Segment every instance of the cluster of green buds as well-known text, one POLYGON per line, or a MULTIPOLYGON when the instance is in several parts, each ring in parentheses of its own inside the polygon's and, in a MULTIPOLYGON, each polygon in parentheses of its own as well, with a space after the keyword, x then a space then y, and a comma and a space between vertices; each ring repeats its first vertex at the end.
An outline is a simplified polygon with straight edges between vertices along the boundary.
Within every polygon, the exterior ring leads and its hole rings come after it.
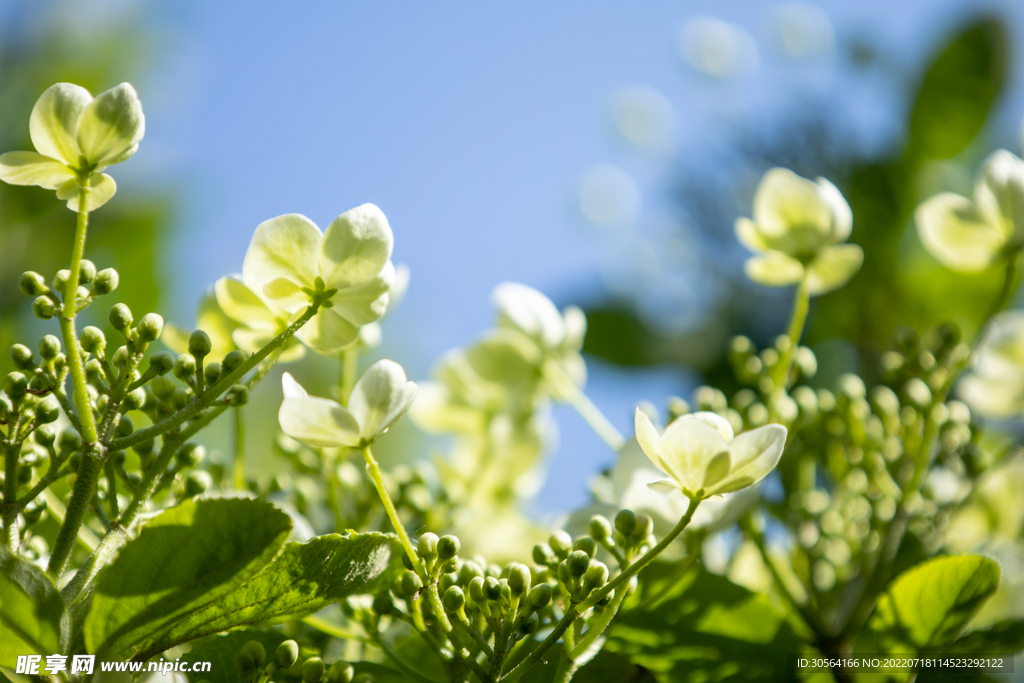
MULTIPOLYGON (((61 269, 54 276, 49 285, 40 273, 33 271, 23 273, 19 281, 19 287, 24 295, 34 297, 32 308, 35 315, 41 319, 47 320, 56 316, 62 311, 70 273, 69 269, 61 269)), ((79 267, 78 287, 75 293, 75 314, 85 309, 99 297, 113 292, 119 285, 119 275, 115 269, 108 268, 97 271, 95 263, 82 258, 79 267)))
POLYGON ((304 652, 295 640, 284 640, 275 650, 273 657, 268 660, 265 647, 259 641, 251 640, 244 644, 235 659, 235 667, 242 683, 266 683, 277 675, 275 680, 298 681, 305 683, 373 683, 373 677, 369 674, 364 673, 357 676, 353 667, 348 661, 338 660, 327 666, 322 658, 311 652, 304 652))

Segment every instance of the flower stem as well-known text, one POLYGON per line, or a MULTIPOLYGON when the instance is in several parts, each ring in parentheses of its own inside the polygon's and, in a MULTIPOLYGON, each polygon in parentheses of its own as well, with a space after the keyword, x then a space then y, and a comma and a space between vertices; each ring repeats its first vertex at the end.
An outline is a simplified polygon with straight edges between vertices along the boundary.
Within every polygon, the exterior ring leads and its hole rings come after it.
POLYGON ((245 490, 245 471, 246 471, 244 442, 245 438, 244 423, 242 408, 238 407, 233 410, 233 430, 234 450, 233 473, 233 485, 236 490, 245 490))
POLYGON ((808 282, 806 277, 801 280, 796 289, 791 317, 787 332, 790 343, 781 355, 771 374, 773 384, 777 387, 786 387, 791 369, 807 317, 810 296, 808 282))
POLYGON ((613 450, 617 452, 624 447, 626 441, 623 437, 594 403, 574 383, 567 379, 565 390, 567 400, 572 406, 606 444, 613 450))
POLYGON ((5 472, 3 506, 3 520, 4 542, 5 547, 12 552, 16 551, 19 541, 17 527, 17 519, 19 508, 16 501, 17 491, 17 469, 20 447, 18 443, 6 439, 2 442, 5 464, 5 472))

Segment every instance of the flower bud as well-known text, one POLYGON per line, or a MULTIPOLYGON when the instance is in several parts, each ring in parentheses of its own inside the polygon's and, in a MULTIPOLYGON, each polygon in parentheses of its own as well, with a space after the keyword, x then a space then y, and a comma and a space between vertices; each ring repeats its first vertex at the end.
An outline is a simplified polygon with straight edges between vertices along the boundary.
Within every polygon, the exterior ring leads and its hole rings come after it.
POLYGON ((93 358, 86 363, 84 367, 86 375, 86 380, 89 384, 98 385, 103 379, 103 370, 102 365, 99 360, 93 358))
POLYGON ((532 556, 534 563, 540 566, 550 566, 556 564, 558 560, 550 546, 547 544, 538 544, 533 547, 532 556))
POLYGON ((319 683, 323 677, 326 671, 324 663, 320 657, 311 657, 304 662, 302 666, 302 679, 304 683, 319 683))
POLYGON ((131 448, 141 457, 145 457, 152 453, 155 447, 154 441, 151 439, 147 439, 136 444, 131 448))
POLYGON ((62 294, 65 292, 70 275, 70 271, 67 269, 60 269, 55 275, 51 282, 51 289, 56 292, 62 294))
POLYGON ((208 334, 202 330, 195 330, 190 336, 188 342, 188 352, 198 359, 203 358, 210 353, 212 347, 212 343, 208 334))
POLYGON ((43 296, 38 296, 33 302, 32 308, 35 316, 46 321, 52 318, 59 313, 56 305, 49 297, 43 296))
MULTIPOLYGON (((442 567, 442 574, 438 582, 439 590, 443 592, 450 587, 458 584, 458 576, 453 572, 457 570, 457 567, 452 567, 452 571, 444 571, 444 567, 442 567)), ((453 562, 457 564, 457 560, 450 560, 444 564, 446 565, 453 562)))
POLYGON ((11 372, 6 377, 3 385, 4 391, 11 399, 16 400, 22 398, 26 394, 28 387, 28 380, 26 376, 20 372, 11 372))
POLYGON ((108 294, 116 289, 119 284, 119 276, 116 270, 112 268, 107 268, 98 272, 93 282, 92 289, 92 293, 97 296, 108 294))
POLYGON ((185 353, 177 356, 173 369, 173 373, 175 377, 184 382, 188 382, 194 378, 196 371, 196 360, 192 355, 185 353))
POLYGON ((438 540, 437 547, 437 551, 438 555, 441 560, 448 560, 454 558, 458 553, 461 547, 461 544, 457 536, 451 535, 445 535, 438 540))
POLYGON ((155 341, 159 338, 163 330, 164 322, 163 317, 156 313, 148 313, 142 317, 137 327, 138 335, 139 339, 143 342, 148 343, 155 341))
POLYGON ((143 408, 146 402, 147 396, 145 389, 140 387, 128 393, 122 401, 121 405, 123 411, 134 410, 139 410, 143 408))
POLYGON ((102 356, 106 344, 106 340, 104 334, 99 328, 92 326, 87 326, 82 330, 80 341, 83 350, 97 356, 102 356))
POLYGON ((529 568, 525 565, 516 563, 512 565, 507 578, 509 587, 513 596, 520 596, 530 590, 532 578, 529 568))
POLYGON ((10 358, 14 366, 18 370, 32 369, 35 365, 33 352, 28 347, 22 344, 13 344, 10 349, 10 358))
POLYGON ((607 583, 609 576, 609 570, 605 564, 596 560, 591 560, 589 565, 584 575, 584 581, 594 587, 599 587, 603 586, 607 583))
POLYGON ((77 472, 81 462, 81 453, 74 453, 67 461, 67 467, 70 472, 77 472))
POLYGON ((298 659, 299 653, 299 647, 296 641, 292 640, 286 640, 280 644, 275 652, 275 662, 280 669, 287 669, 294 665, 298 659))
POLYGON ((258 641, 250 640, 245 643, 241 648, 241 652, 249 655, 257 666, 261 666, 266 659, 266 653, 264 647, 258 641))
POLYGON ((498 579, 488 576, 484 582, 484 592, 488 600, 498 600, 501 595, 501 584, 498 579))
POLYGON ((403 597, 410 598, 423 588, 423 584, 419 576, 414 571, 405 571, 401 577, 401 590, 403 597))
POLYGON ((631 537, 639 543, 645 541, 653 531, 653 520, 649 515, 641 513, 635 516, 636 526, 631 537))
POLYGON ((235 668, 237 672, 242 678, 244 680, 251 678, 256 671, 257 667, 251 656, 243 651, 236 654, 235 663, 235 668))
POLYGON ((126 437, 132 434, 134 430, 133 422, 125 415, 121 415, 116 426, 115 432, 117 437, 126 437))
POLYGON ((533 610, 538 611, 547 606, 551 602, 552 590, 551 585, 547 583, 541 583, 531 589, 528 594, 527 601, 529 605, 533 610))
POLYGON ((204 365, 204 379, 207 385, 208 386, 213 386, 221 375, 221 364, 216 362, 212 362, 204 365))
POLYGON ((483 576, 483 571, 477 563, 473 561, 467 561, 462 563, 458 573, 460 583, 467 586, 475 578, 483 576))
POLYGON ((249 396, 249 388, 243 384, 235 384, 225 393, 225 400, 231 405, 235 407, 240 407, 247 404, 249 396))
POLYGON ((570 553, 566 561, 569 572, 573 577, 580 577, 585 574, 589 566, 591 559, 587 553, 581 550, 577 550, 570 553))
POLYGON ((486 600, 485 589, 485 579, 481 576, 477 576, 470 581, 468 586, 470 597, 475 603, 481 603, 486 600))
POLYGON ((212 476, 204 470, 192 470, 184 477, 184 498, 191 498, 203 494, 213 485, 212 476))
POLYGON ((432 560, 438 557, 438 546, 439 540, 438 535, 428 532, 420 536, 417 543, 417 552, 421 558, 428 560, 432 560))
POLYGON ((57 420, 60 415, 60 405, 56 398, 52 394, 42 398, 36 407, 35 411, 37 422, 42 425, 46 425, 52 423, 57 420))
POLYGON ((233 372, 244 364, 247 358, 245 353, 239 350, 233 350, 224 356, 221 363, 221 371, 223 376, 226 376, 233 372))
POLYGON ((566 531, 559 530, 552 534, 549 539, 549 545, 556 555, 561 559, 565 559, 568 555, 572 548, 572 539, 566 531))
POLYGON ((108 319, 111 326, 115 329, 123 333, 129 329, 133 322, 133 316, 128 306, 122 303, 118 303, 113 306, 109 312, 108 319))
POLYGON ((588 525, 590 536, 598 542, 602 544, 612 542, 613 530, 611 523, 603 515, 595 515, 591 517, 588 525))
POLYGON ((87 259, 81 259, 79 266, 79 284, 88 284, 93 281, 97 274, 97 270, 95 264, 91 261, 87 259))
POLYGON ((52 445, 56 438, 56 430, 49 424, 43 424, 35 429, 33 433, 34 440, 41 445, 46 446, 52 445))
POLYGON ((615 527, 617 531, 627 538, 631 536, 636 527, 637 521, 636 515, 632 511, 627 509, 623 509, 616 515, 615 522, 615 527))
POLYGON ((595 556, 597 547, 596 541, 592 537, 586 536, 582 536, 574 542, 573 549, 576 550, 581 550, 587 553, 588 556, 592 558, 595 556))
POLYGON ((23 294, 27 296, 38 296, 47 293, 49 290, 42 275, 33 271, 26 271, 21 276, 19 282, 19 286, 23 294))
POLYGON ((203 445, 190 442, 184 445, 175 455, 176 463, 182 468, 190 468, 198 466, 205 458, 206 454, 206 450, 203 445))
POLYGON ((46 335, 39 341, 38 348, 40 355, 44 360, 51 361, 57 357, 61 350, 61 342, 55 335, 46 335))
POLYGON ((568 586, 573 583, 573 578, 568 568, 568 564, 566 560, 562 560, 559 564, 556 571, 559 581, 568 586))
POLYGON ((327 683, 352 683, 355 674, 354 669, 351 664, 343 660, 337 660, 329 668, 326 674, 326 679, 327 683))
POLYGON ((4 394, 0 394, 0 419, 6 419, 13 409, 13 404, 10 398, 4 394))
POLYGON ((158 376, 165 375, 173 369, 175 361, 174 355, 167 351, 161 351, 152 355, 149 360, 149 368, 158 376))
POLYGON ((123 466, 126 459, 126 455, 124 451, 115 451, 110 454, 109 458, 110 462, 116 466, 123 466))
POLYGON ((77 431, 71 427, 67 427, 60 432, 57 442, 57 448, 58 452, 65 456, 69 453, 80 449, 82 445, 82 441, 81 437, 77 431))
POLYGON ((170 398, 175 390, 175 386, 173 381, 171 378, 164 376, 159 376, 154 379, 150 385, 155 396, 161 400, 166 400, 170 398))
POLYGON ((120 346, 114 353, 111 359, 111 362, 114 367, 119 370, 127 364, 129 357, 129 352, 126 346, 120 346))
POLYGON ((466 600, 465 595, 462 589, 457 586, 452 586, 445 591, 442 599, 443 605, 446 611, 452 613, 457 612, 465 607, 466 600))

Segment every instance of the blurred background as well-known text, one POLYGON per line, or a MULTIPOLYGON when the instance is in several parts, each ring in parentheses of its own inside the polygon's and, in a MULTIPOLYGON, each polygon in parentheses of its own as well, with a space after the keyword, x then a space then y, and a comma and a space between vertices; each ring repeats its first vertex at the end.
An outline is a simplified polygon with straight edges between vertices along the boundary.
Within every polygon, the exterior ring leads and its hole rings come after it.
MULTIPOLYGON (((783 331, 791 293, 750 284, 741 271, 747 254, 732 235, 735 217, 749 214, 754 187, 765 169, 782 164, 805 176, 826 175, 847 195, 856 216, 852 240, 866 249, 865 266, 848 287, 813 302, 807 340, 818 352, 822 385, 848 369, 867 373, 899 323, 923 330, 938 320, 952 320, 971 335, 999 274, 952 275, 924 253, 909 222, 918 200, 940 190, 969 191, 977 163, 996 146, 1022 153, 1024 5, 1016 0, 946 0, 774 3, 760 1, 612 3, 517 3, 514 9, 470 4, 250 3, 242 13, 233 3, 0 0, 0 150, 28 148, 28 113, 39 94, 54 81, 74 81, 97 93, 127 79, 138 88, 147 116, 147 135, 132 162, 114 170, 119 197, 94 215, 87 257, 122 271, 120 297, 138 314, 157 309, 179 326, 192 327, 198 298, 219 276, 238 271, 255 225, 275 215, 299 211, 324 227, 338 214, 365 201, 378 204, 388 216, 396 237, 395 262, 408 264, 413 275, 407 297, 386 324, 380 355, 400 361, 413 379, 425 378, 445 350, 472 342, 494 320, 489 294, 500 281, 516 280, 542 290, 559 305, 578 304, 588 310, 588 394, 621 431, 630 433, 634 404, 688 393, 705 378, 726 383, 725 342, 731 334, 746 333, 760 345, 783 331)), ((74 218, 47 190, 1 185, 0 190, 0 340, 5 348, 24 333, 49 331, 17 291, 17 277, 30 267, 49 277, 66 262, 74 218)), ((589 477, 614 457, 573 411, 558 408, 559 443, 551 448, 548 480, 538 497, 538 510, 551 516, 585 502, 589 477)), ((434 447, 409 424, 384 455, 391 459, 423 457, 434 447)), ((294 373, 315 392, 327 366, 312 359, 294 373)), ((270 381, 257 392, 265 410, 279 402, 279 384, 270 381)), ((248 438, 272 439, 272 423, 248 438)))

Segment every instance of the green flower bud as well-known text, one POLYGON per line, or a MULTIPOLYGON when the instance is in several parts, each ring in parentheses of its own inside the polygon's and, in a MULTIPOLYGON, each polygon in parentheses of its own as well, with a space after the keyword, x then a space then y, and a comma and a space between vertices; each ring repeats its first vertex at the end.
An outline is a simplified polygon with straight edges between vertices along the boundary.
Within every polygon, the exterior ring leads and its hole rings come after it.
POLYGON ((590 534, 593 539, 602 544, 612 542, 613 530, 611 523, 603 515, 595 515, 591 517, 588 525, 590 534))
POLYGON ((32 308, 34 315, 39 318, 45 320, 51 319, 59 313, 55 303, 49 297, 43 296, 38 296, 33 302, 32 308))
POLYGON ((122 401, 122 409, 126 411, 131 410, 139 410, 143 408, 147 399, 147 395, 145 389, 140 387, 128 393, 122 401))
POLYGON ((152 355, 149 360, 149 368, 158 376, 165 375, 173 369, 175 361, 174 355, 167 351, 161 351, 152 355))
POLYGON ((175 386, 173 381, 171 378, 164 376, 159 376, 152 381, 150 385, 154 394, 158 399, 165 400, 169 399, 175 390, 175 386))
POLYGON ((31 369, 35 367, 33 351, 23 344, 15 344, 11 346, 9 354, 14 367, 18 370, 24 370, 31 369))
POLYGON ((42 398, 39 402, 35 410, 36 418, 39 424, 46 425, 52 423, 57 420, 60 415, 60 405, 56 398, 52 394, 42 398))
POLYGON ((514 596, 520 596, 530 590, 532 580, 532 576, 528 566, 521 564, 513 564, 507 577, 508 585, 514 596))
POLYGON ((175 455, 176 463, 182 468, 190 468, 195 467, 202 463, 206 456, 206 449, 203 445, 190 442, 184 445, 175 455))
POLYGON ((55 335, 45 335, 38 344, 38 348, 40 355, 44 360, 51 361, 57 357, 61 350, 61 342, 55 335))
POLYGON ((351 683, 355 675, 354 669, 351 664, 343 660, 337 660, 329 668, 326 675, 326 679, 327 683, 351 683))
POLYGON ((38 506, 26 507, 23 511, 23 515, 27 526, 31 526, 38 523, 46 518, 47 509, 44 504, 38 506))
POLYGON ((97 356, 101 356, 106 345, 106 340, 104 334, 99 328, 92 326, 87 326, 82 330, 80 341, 83 350, 97 356))
POLYGON ((67 466, 70 472, 77 472, 81 462, 81 453, 75 453, 67 460, 67 466))
POLYGON ((17 471, 16 477, 18 485, 21 486, 28 484, 31 480, 33 475, 32 467, 28 466, 22 466, 17 471))
POLYGON ((56 430, 49 424, 43 424, 35 429, 33 433, 34 440, 41 445, 46 446, 52 445, 56 438, 56 430))
POLYGON ((405 571, 401 577, 401 592, 403 597, 410 598, 423 588, 423 584, 419 576, 414 571, 405 571))
POLYGON ((80 449, 82 445, 82 439, 78 432, 71 427, 67 427, 60 432, 57 442, 57 448, 58 452, 65 456, 69 453, 80 449))
POLYGON ((20 372, 11 372, 5 378, 3 387, 6 394, 13 400, 17 400, 25 396, 28 388, 28 378, 20 372))
POLYGON ((550 566, 556 564, 558 560, 551 548, 548 544, 538 544, 533 547, 532 556, 534 563, 540 566, 550 566))
POLYGON ((238 407, 246 405, 249 397, 249 390, 247 386, 243 384, 235 384, 225 393, 225 400, 233 406, 238 407))
POLYGON ((208 334, 201 330, 195 330, 190 336, 188 342, 188 352, 198 359, 203 358, 209 354, 212 348, 212 343, 208 334))
POLYGON ((576 540, 573 546, 573 550, 581 550, 587 553, 589 557, 593 558, 595 556, 597 548, 597 543, 592 537, 586 536, 582 536, 576 540))
POLYGON ((440 577, 438 584, 441 591, 447 590, 447 588, 458 584, 458 579, 457 575, 451 572, 445 572, 440 577))
POLYGON ((243 651, 236 654, 235 663, 235 667, 237 672, 243 679, 247 679, 251 677, 255 674, 257 667, 251 656, 243 651))
POLYGON ((302 666, 302 679, 304 683, 319 683, 325 674, 325 665, 321 658, 317 657, 311 657, 304 662, 302 666))
POLYGON ((23 294, 27 296, 39 296, 48 292, 49 290, 42 275, 33 271, 26 271, 21 276, 19 282, 19 286, 23 294))
POLYGON ((257 641, 251 640, 245 643, 241 648, 241 652, 249 655, 257 666, 261 666, 266 659, 266 653, 262 644, 257 641))
POLYGON ((401 559, 402 563, 406 570, 413 571, 414 567, 409 556, 405 553, 401 553, 401 559))
POLYGON ((95 265, 92 261, 85 259, 81 259, 79 267, 79 284, 88 284, 93 281, 97 274, 97 270, 95 265))
POLYGON ((616 515, 615 522, 615 527, 621 534, 627 538, 631 536, 636 527, 637 521, 636 516, 631 510, 623 509, 616 515))
POLYGON ((565 559, 568 555, 572 548, 572 540, 570 535, 564 531, 559 530, 552 534, 549 539, 549 545, 556 555, 561 559, 565 559))
POLYGON ((143 342, 148 343, 155 341, 159 338, 162 332, 164 324, 164 320, 159 314, 153 313, 148 313, 142 317, 137 327, 139 339, 143 342))
POLYGON ((432 560, 438 557, 438 546, 439 540, 438 535, 428 532, 420 536, 417 543, 417 552, 421 558, 428 560, 432 560))
POLYGON ((296 641, 292 640, 286 640, 280 644, 275 652, 274 658, 277 665, 280 669, 288 669, 297 662, 299 654, 299 647, 296 641))
POLYGON ((70 271, 67 269, 60 269, 55 275, 51 283, 51 289, 56 292, 63 294, 66 290, 67 284, 70 277, 70 271))
POLYGON ((124 451, 115 451, 109 455, 110 462, 116 466, 123 466, 126 459, 126 455, 124 451))
POLYGON ((192 470, 184 477, 184 498, 191 498, 205 493, 213 484, 212 475, 204 470, 192 470))
POLYGON ((247 359, 246 354, 239 350, 233 350, 224 356, 221 363, 221 371, 225 377, 244 364, 247 359))
POLYGON ((111 309, 108 318, 110 324, 114 329, 123 333, 129 329, 133 322, 133 316, 128 306, 122 303, 117 303, 111 309))
POLYGON ((196 371, 196 359, 191 355, 186 353, 177 356, 173 369, 174 376, 180 380, 187 382, 194 378, 196 371))
POLYGON ((568 586, 573 583, 573 577, 569 570, 567 561, 563 560, 557 567, 557 575, 560 582, 568 586))
POLYGON ((390 594, 387 592, 383 592, 374 597, 372 604, 373 611, 382 616, 392 614, 395 610, 395 606, 390 594))
POLYGON ((457 536, 451 535, 445 535, 438 540, 437 547, 438 557, 442 560, 448 560, 454 558, 458 553, 461 547, 461 543, 457 536))
POLYGON ((0 394, 0 419, 6 419, 13 409, 13 404, 10 398, 4 394, 0 394))
POLYGON ((606 565, 596 560, 591 560, 587 569, 583 576, 585 582, 595 587, 599 587, 603 586, 607 583, 609 576, 609 571, 606 565))
POLYGON ((585 574, 589 566, 591 559, 587 553, 581 550, 577 550, 570 553, 566 561, 570 574, 574 577, 580 577, 585 574))
POLYGON ((642 513, 635 516, 636 526, 631 537, 639 542, 641 542, 647 539, 653 531, 653 519, 648 515, 642 513))
POLYGON ((111 362, 114 367, 118 369, 122 368, 127 364, 129 357, 129 353, 126 346, 120 346, 114 353, 111 359, 111 362))
POLYGON ((125 415, 121 415, 116 426, 115 432, 118 437, 126 437, 132 434, 134 430, 133 422, 125 415))
POLYGON ((457 586, 452 586, 445 591, 442 599, 443 605, 446 611, 450 613, 454 613, 464 608, 466 601, 465 595, 462 589, 457 586))
POLYGON ((112 268, 107 268, 98 272, 93 282, 92 289, 92 293, 98 296, 108 294, 116 289, 119 284, 119 276, 116 270, 112 268))
POLYGON ((207 386, 211 386, 216 383, 221 374, 221 364, 216 362, 212 362, 204 365, 204 378, 207 386))
POLYGON ((483 571, 477 563, 473 561, 466 561, 461 566, 458 572, 460 584, 467 585, 475 578, 483 576, 483 571))
POLYGON ((535 615, 531 615, 523 620, 519 627, 519 632, 524 635, 528 636, 536 631, 539 625, 539 621, 535 615))
POLYGON ((484 593, 488 600, 498 600, 501 595, 501 584, 499 580, 493 577, 489 576, 484 580, 484 593))
POLYGON ((475 603, 481 603, 486 600, 485 587, 485 579, 481 576, 476 576, 470 581, 468 586, 470 597, 475 603))
POLYGON ((527 601, 529 605, 533 610, 538 611, 544 608, 550 603, 552 595, 552 589, 550 584, 546 583, 541 583, 531 589, 528 594, 527 601))
POLYGON ((145 457, 152 453, 155 447, 154 441, 152 439, 148 439, 134 445, 132 448, 140 457, 145 457))

